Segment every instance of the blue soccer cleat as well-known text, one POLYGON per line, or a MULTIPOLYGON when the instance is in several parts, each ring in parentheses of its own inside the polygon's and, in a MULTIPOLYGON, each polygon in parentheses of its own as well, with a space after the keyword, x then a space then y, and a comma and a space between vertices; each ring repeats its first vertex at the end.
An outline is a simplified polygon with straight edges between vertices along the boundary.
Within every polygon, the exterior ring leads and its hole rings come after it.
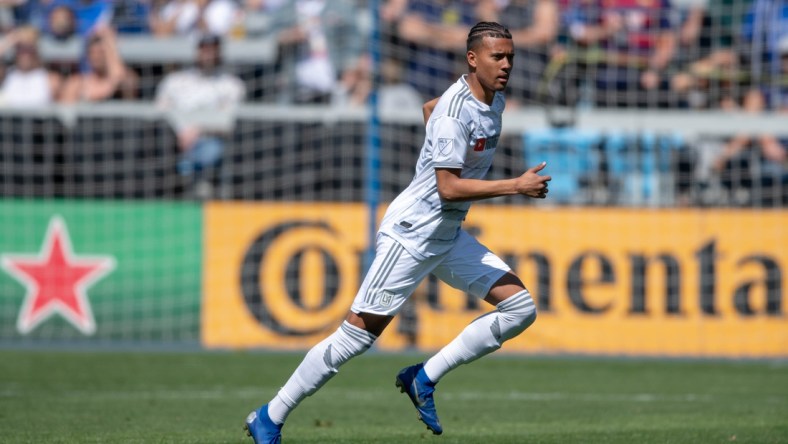
POLYGON ((275 424, 270 418, 268 414, 268 405, 266 404, 259 409, 251 412, 246 418, 244 428, 248 436, 252 437, 255 444, 281 444, 281 431, 282 425, 275 424))
POLYGON ((397 375, 395 383, 402 393, 406 393, 417 410, 419 419, 436 435, 440 435, 443 430, 438 418, 434 402, 433 395, 435 384, 427 378, 423 371, 419 372, 424 366, 420 363, 403 369, 397 375))

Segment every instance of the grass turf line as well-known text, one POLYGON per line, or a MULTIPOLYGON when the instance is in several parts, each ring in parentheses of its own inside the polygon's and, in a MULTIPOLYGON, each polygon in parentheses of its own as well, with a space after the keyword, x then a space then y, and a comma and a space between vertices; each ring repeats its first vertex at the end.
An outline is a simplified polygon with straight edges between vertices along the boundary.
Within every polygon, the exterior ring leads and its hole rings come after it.
MULTIPOLYGON (((394 388, 394 375, 403 366, 419 361, 423 356, 371 354, 352 360, 319 392, 305 401, 290 417, 284 429, 284 442, 298 443, 538 443, 788 443, 788 365, 784 362, 679 361, 492 356, 460 368, 442 380, 435 395, 445 433, 434 437, 421 424, 407 398, 394 388)), ((249 411, 272 397, 301 359, 301 354, 273 353, 193 353, 0 351, 0 442, 9 443, 252 443, 241 431, 244 418, 249 411)))

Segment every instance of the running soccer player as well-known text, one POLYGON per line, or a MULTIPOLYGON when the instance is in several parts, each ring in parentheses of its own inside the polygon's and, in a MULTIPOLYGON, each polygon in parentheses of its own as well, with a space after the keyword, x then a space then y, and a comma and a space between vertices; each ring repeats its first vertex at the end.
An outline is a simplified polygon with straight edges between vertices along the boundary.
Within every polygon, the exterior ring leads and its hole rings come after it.
POLYGON ((461 228, 472 201, 515 194, 536 198, 546 198, 548 177, 537 174, 546 166, 543 162, 518 177, 505 180, 483 180, 490 166, 500 134, 505 101, 502 93, 508 82, 513 63, 514 49, 510 32, 497 22, 479 22, 468 34, 466 56, 469 72, 452 85, 436 102, 425 104, 426 135, 412 183, 389 205, 376 239, 376 255, 345 320, 336 331, 311 349, 289 379, 272 400, 247 416, 245 427, 256 443, 281 443, 281 430, 288 415, 305 398, 313 394, 338 372, 341 365, 370 348, 420 282, 431 273, 456 288, 482 298, 496 309, 472 321, 455 339, 426 361, 403 369, 396 375, 396 386, 409 396, 421 419, 434 434, 442 433, 432 394, 440 379, 453 369, 497 350, 506 341, 520 334, 534 322, 536 315, 534 302, 521 281, 502 260, 461 228))

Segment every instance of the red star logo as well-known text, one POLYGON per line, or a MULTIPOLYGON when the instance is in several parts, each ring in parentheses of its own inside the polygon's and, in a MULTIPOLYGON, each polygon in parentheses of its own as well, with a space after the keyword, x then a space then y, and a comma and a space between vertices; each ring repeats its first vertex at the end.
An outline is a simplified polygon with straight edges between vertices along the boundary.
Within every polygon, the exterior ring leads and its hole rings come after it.
POLYGON ((73 252, 70 238, 66 225, 60 216, 54 216, 50 221, 41 250, 37 255, 13 253, 0 256, 0 266, 26 287, 27 291, 17 322, 17 329, 22 334, 28 333, 57 312, 84 334, 89 335, 95 332, 95 323, 86 291, 92 284, 115 268, 115 259, 110 256, 76 256, 73 252))

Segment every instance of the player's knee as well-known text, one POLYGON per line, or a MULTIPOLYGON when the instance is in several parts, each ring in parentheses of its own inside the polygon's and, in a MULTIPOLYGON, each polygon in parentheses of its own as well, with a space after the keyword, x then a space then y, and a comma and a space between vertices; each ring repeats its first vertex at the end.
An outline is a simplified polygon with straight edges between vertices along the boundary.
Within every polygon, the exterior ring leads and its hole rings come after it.
POLYGON ((501 342, 508 340, 520 334, 534 323, 537 315, 535 303, 527 290, 523 290, 498 304, 497 309, 505 320, 504 324, 508 327, 501 330, 501 342))
POLYGON ((510 327, 506 331, 502 331, 502 342, 513 338, 519 335, 534 323, 536 318, 536 310, 534 309, 527 313, 519 314, 512 314, 509 316, 510 320, 510 327))
POLYGON ((305 394, 309 396, 316 392, 322 385, 338 373, 339 369, 344 363, 368 350, 374 342, 376 337, 359 328, 344 323, 337 331, 316 345, 307 353, 303 363, 297 369, 295 374, 305 394))
POLYGON ((533 310, 528 313, 522 318, 521 325, 521 332, 530 327, 535 321, 537 317, 537 311, 535 307, 534 306, 533 310))

